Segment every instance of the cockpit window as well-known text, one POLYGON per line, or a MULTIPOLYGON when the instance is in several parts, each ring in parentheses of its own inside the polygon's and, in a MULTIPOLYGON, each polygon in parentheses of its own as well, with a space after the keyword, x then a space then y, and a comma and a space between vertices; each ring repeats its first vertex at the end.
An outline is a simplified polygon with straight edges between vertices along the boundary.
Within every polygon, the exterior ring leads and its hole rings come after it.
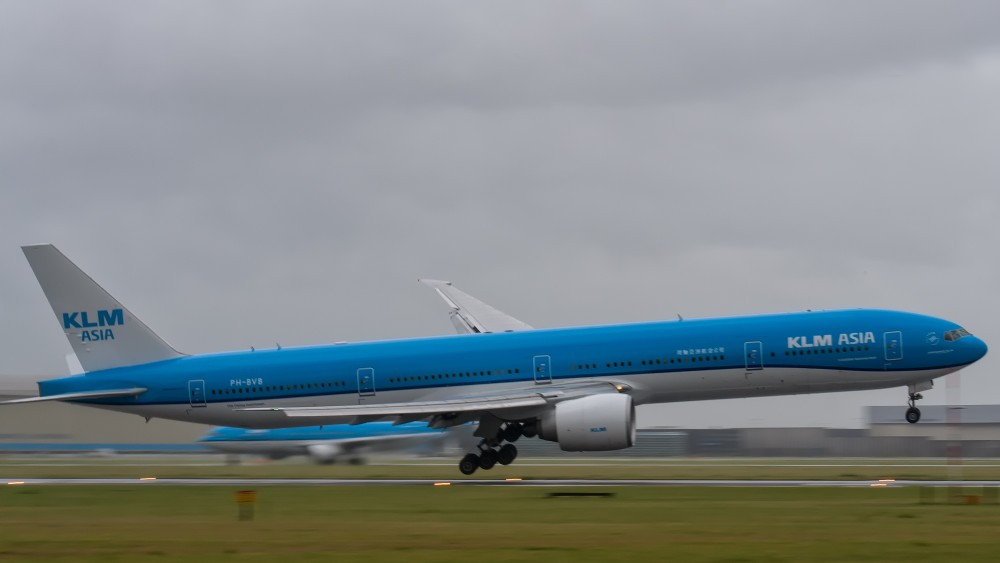
POLYGON ((953 341, 957 340, 966 336, 972 336, 966 329, 962 328, 951 330, 944 333, 944 339, 947 341, 953 341))

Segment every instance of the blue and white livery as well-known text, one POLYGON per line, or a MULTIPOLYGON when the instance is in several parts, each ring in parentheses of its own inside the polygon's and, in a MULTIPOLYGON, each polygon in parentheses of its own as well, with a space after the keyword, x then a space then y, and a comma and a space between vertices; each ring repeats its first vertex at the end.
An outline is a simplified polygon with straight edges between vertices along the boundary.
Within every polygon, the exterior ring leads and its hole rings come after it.
POLYGON ((845 310, 535 330, 443 282, 424 280, 448 302, 459 335, 188 356, 174 350, 51 245, 24 246, 24 252, 86 374, 38 382, 40 396, 12 402, 59 400, 152 417, 248 428, 271 428, 379 421, 401 423, 424 421, 439 429, 475 421, 481 446, 461 460, 460 469, 465 474, 513 461, 517 451, 512 443, 522 435, 555 441, 567 452, 624 449, 634 444, 636 405, 696 400, 906 387, 909 399, 908 422, 920 420, 915 402, 935 379, 981 359, 988 347, 955 322, 919 314, 882 310, 845 310))

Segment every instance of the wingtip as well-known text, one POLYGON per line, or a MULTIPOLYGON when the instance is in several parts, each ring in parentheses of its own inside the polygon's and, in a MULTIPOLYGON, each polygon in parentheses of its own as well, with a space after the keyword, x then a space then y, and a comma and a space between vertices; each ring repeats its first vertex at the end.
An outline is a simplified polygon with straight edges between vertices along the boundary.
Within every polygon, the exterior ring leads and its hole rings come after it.
POLYGON ((453 285, 450 281, 434 279, 426 278, 418 278, 418 282, 422 283, 429 286, 448 285, 453 285))
POLYGON ((54 245, 50 243, 38 243, 34 244, 30 244, 22 245, 20 248, 24 251, 41 248, 45 248, 54 247, 54 245))

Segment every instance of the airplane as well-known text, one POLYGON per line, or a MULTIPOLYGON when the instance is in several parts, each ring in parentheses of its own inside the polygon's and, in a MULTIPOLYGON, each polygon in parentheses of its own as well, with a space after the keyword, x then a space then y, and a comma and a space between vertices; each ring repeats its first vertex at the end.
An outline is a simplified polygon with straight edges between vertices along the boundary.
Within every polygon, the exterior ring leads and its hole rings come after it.
POLYGON ((415 451, 419 448, 441 451, 452 436, 448 429, 434 428, 423 422, 415 422, 396 425, 390 422, 371 422, 359 425, 339 424, 323 426, 281 428, 275 429, 248 429, 232 427, 215 427, 197 440, 207 447, 223 453, 260 455, 273 459, 280 459, 292 456, 307 455, 318 464, 333 464, 339 459, 346 459, 353 464, 363 463, 363 454, 378 452, 415 451))
POLYGON ((907 312, 863 309, 819 311, 707 319, 676 319, 654 322, 544 329, 532 328, 441 281, 423 280, 448 302, 454 326, 467 334, 185 356, 171 347, 52 245, 23 246, 23 251, 86 374, 39 381, 39 396, 12 400, 6 404, 53 400, 70 402, 143 416, 246 428, 267 428, 389 421, 399 424, 424 420, 437 429, 475 422, 479 445, 458 462, 463 475, 511 463, 518 454, 513 442, 522 436, 557 442, 563 451, 598 451, 624 449, 635 443, 635 406, 683 401, 905 387, 908 394, 906 420, 916 424, 921 414, 915 403, 937 378, 976 362, 987 353, 987 345, 960 325, 940 318, 907 312))

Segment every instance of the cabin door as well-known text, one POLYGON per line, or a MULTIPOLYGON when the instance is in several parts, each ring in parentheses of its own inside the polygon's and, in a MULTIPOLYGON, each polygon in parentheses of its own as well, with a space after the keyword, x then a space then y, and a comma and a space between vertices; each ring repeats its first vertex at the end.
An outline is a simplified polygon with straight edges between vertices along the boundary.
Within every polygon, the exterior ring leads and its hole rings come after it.
POLYGON ((533 357, 534 373, 534 379, 537 384, 544 384, 551 383, 551 361, 550 356, 543 355, 533 357))
POLYGON ((763 358, 762 343, 759 341, 753 341, 751 342, 745 342, 745 366, 746 370, 759 370, 763 369, 763 358))
POLYGON ((893 331, 884 333, 884 339, 885 357, 886 361, 895 361, 903 359, 902 334, 901 331, 893 331))
POLYGON ((188 385, 189 389, 189 402, 192 407, 206 407, 205 384, 204 380, 190 380, 188 385))
POLYGON ((375 385, 374 368, 359 368, 357 372, 358 389, 359 397, 374 396, 375 394, 375 385))

